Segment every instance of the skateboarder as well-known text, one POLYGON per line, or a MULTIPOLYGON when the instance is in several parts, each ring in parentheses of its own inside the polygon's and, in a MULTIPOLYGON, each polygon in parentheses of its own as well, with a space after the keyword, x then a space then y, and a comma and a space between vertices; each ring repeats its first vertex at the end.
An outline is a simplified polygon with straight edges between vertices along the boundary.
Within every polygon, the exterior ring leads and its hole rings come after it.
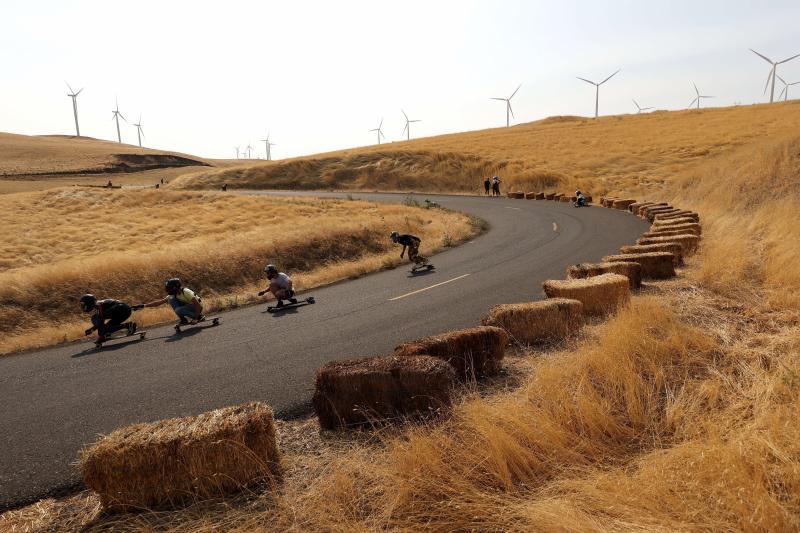
POLYGON ((98 300, 93 294, 85 294, 80 299, 80 305, 82 310, 87 313, 95 312, 91 318, 92 326, 84 331, 87 336, 97 329, 98 337, 97 342, 101 343, 105 341, 108 335, 123 329, 127 329, 128 336, 135 333, 137 326, 135 322, 125 322, 131 315, 132 308, 127 304, 118 300, 110 299, 98 300))
POLYGON ((576 202, 574 203, 575 207, 584 207, 586 204, 586 200, 584 195, 583 194, 580 190, 576 190, 575 197, 576 195, 576 202))
POLYGON ((292 305, 299 303, 294 297, 295 293, 293 289, 293 283, 291 279, 287 274, 278 271, 277 267, 272 264, 268 264, 264 270, 270 283, 268 288, 258 293, 259 297, 271 291, 278 301, 276 307, 280 308, 284 306, 283 300, 287 298, 292 305))
POLYGON ((180 320, 180 324, 196 323, 204 320, 202 301, 200 297, 192 290, 182 287, 180 278, 170 278, 165 283, 166 297, 150 302, 134 306, 133 309, 139 309, 147 307, 155 307, 170 303, 174 311, 180 320))
POLYGON ((393 231, 390 235, 391 240, 396 244, 400 244, 404 246, 400 255, 401 260, 408 248, 408 257, 415 265, 415 269, 428 264, 428 260, 419 254, 419 249, 421 242, 419 238, 413 235, 407 234, 400 235, 397 231, 393 231))

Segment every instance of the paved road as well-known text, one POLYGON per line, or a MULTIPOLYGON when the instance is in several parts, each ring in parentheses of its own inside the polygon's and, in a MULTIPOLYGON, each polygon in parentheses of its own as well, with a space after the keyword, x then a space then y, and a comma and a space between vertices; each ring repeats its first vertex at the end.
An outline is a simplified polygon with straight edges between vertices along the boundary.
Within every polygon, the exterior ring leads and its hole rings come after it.
MULTIPOLYGON (((318 302, 278 316, 264 313, 265 306, 252 306, 225 313, 220 327, 191 330, 176 338, 171 326, 150 329, 146 341, 109 347, 98 353, 87 352, 90 343, 71 344, 31 353, 0 357, 0 510, 76 485, 79 479, 74 464, 80 446, 121 425, 194 414, 228 405, 260 400, 274 407, 280 417, 308 411, 316 368, 328 360, 390 353, 397 343, 450 329, 475 325, 492 304, 535 300, 543 297, 540 284, 547 278, 563 278, 566 265, 597 259, 635 240, 647 227, 640 219, 618 211, 599 208, 573 209, 572 204, 459 196, 435 196, 442 205, 479 216, 490 222, 491 230, 471 242, 434 256, 435 272, 411 277, 405 266, 310 292, 318 302)), ((357 198, 399 202, 405 197, 388 194, 352 194, 357 198)))

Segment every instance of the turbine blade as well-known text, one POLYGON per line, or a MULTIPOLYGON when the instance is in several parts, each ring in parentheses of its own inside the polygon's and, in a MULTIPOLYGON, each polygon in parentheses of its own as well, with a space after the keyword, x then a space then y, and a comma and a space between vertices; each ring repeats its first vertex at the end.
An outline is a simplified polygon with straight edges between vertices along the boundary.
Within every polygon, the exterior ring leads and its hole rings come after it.
POLYGON ((521 87, 522 84, 521 83, 508 99, 512 99, 513 97, 518 91, 521 87))
POLYGON ((409 122, 413 123, 416 122, 420 122, 421 120, 422 119, 418 119, 414 120, 410 120, 409 122))
POLYGON ((693 86, 698 96, 699 96, 699 90, 698 90, 696 85, 693 81, 693 86))
POLYGON ((515 118, 513 111, 513 109, 509 101, 507 104, 512 118, 515 118))
POLYGON ((405 111, 401 109, 401 111, 403 114, 406 120, 407 122, 408 120, 407 114, 404 112, 405 111))
POLYGON ((597 85, 596 83, 587 79, 581 77, 577 77, 577 79, 581 80, 593 85, 597 85))
POLYGON ((408 128, 408 122, 406 122, 406 124, 402 131, 401 135, 405 133, 407 128, 408 128))
POLYGON ((751 51, 763 59, 771 64, 773 64, 773 61, 768 58, 767 57, 752 49, 749 50, 751 51))
POLYGON ((778 98, 779 99, 783 96, 784 92, 788 89, 788 85, 786 85, 782 90, 779 95, 778 98))
POLYGON ((787 59, 781 61, 777 63, 779 64, 782 64, 792 60, 798 57, 800 57, 800 53, 796 55, 791 57, 787 59))
POLYGON ((770 71, 769 71, 765 85, 763 94, 766 94, 766 92, 769 86, 772 74, 775 68, 774 64, 772 68, 770 71))
POLYGON ((691 108, 699 98, 696 97, 696 98, 692 100, 688 107, 691 108))
POLYGON ((75 93, 76 98, 84 89, 82 87, 77 93, 75 93))
POLYGON ((490 98, 490 99, 502 101, 506 101, 506 99, 505 98, 501 98, 494 97, 490 98))
POLYGON ((638 103, 637 103, 635 99, 632 99, 633 102, 637 108, 641 110, 641 108, 638 103))
POLYGON ((785 84, 787 83, 781 76, 776 74, 776 76, 781 82, 785 84))
POLYGON ((74 91, 65 79, 65 84, 67 85, 69 90, 70 90, 70 93, 74 94, 74 91))
POLYGON ((383 117, 380 122, 378 130, 379 129, 382 127, 383 119, 384 121, 383 117))
POLYGON ((603 84, 609 80, 614 76, 622 70, 620 69, 618 69, 618 70, 601 82, 597 85, 601 85, 603 84))

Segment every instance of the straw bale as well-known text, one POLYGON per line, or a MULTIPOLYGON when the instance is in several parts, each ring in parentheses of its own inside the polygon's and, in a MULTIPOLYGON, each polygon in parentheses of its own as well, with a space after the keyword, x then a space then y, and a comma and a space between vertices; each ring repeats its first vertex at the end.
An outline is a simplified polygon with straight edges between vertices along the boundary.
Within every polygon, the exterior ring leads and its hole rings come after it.
POLYGON ((619 249, 621 254, 637 254, 653 252, 668 252, 673 254, 674 258, 674 265, 677 266, 683 264, 683 247, 678 243, 660 243, 662 244, 640 245, 633 245, 623 246, 619 249))
POLYGON ((651 227, 661 227, 677 225, 688 224, 698 224, 700 223, 692 218, 686 217, 681 217, 677 218, 664 220, 654 220, 651 227))
POLYGON ((592 203, 593 199, 594 198, 590 195, 584 195, 585 200, 587 204, 592 203))
POLYGON ((562 195, 559 199, 560 202, 569 202, 574 201, 572 197, 566 195, 562 195))
POLYGON ((675 262, 675 258, 673 254, 668 252, 648 252, 646 253, 635 253, 605 256, 602 261, 613 262, 638 262, 641 266, 642 279, 664 279, 676 276, 674 266, 675 262))
POLYGON ((520 191, 514 191, 512 192, 508 192, 507 195, 509 198, 518 199, 523 199, 525 196, 524 192, 520 191))
POLYGON ((553 197, 553 200, 559 202, 564 195, 562 194, 564 193, 555 193, 553 197))
POLYGON ((613 201, 619 199, 615 197, 601 197, 601 198, 600 202, 603 207, 610 207, 613 205, 613 201))
POLYGON ((700 224, 692 223, 683 223, 685 224, 663 225, 652 224, 649 233, 660 234, 668 234, 671 232, 679 231, 686 234, 694 234, 700 236, 702 233, 702 228, 700 224))
POLYGON ((620 210, 628 210, 629 205, 636 203, 636 199, 618 199, 614 200, 611 206, 612 208, 620 210))
POLYGON ((544 197, 545 197, 546 200, 553 200, 556 193, 545 193, 544 197))
POLYGON ((650 222, 654 222, 656 215, 662 215, 677 214, 685 212, 679 209, 673 208, 668 210, 662 211, 648 211, 646 217, 650 222))
POLYGON ((670 205, 665 202, 656 202, 654 203, 648 203, 648 205, 639 206, 632 211, 635 215, 642 217, 644 209, 648 208, 667 207, 670 205))
POLYGON ((627 304, 630 298, 629 280, 626 276, 610 273, 582 279, 554 280, 548 280, 543 283, 543 289, 548 298, 555 297, 579 300, 584 306, 584 311, 587 315, 596 316, 604 316, 612 313, 621 306, 627 304))
POLYGON ((580 301, 560 298, 554 298, 540 301, 514 304, 502 304, 491 307, 488 315, 482 318, 482 325, 495 326, 502 328, 516 341, 521 343, 532 344, 556 341, 564 339, 580 330, 584 324, 583 313, 583 305, 580 301))
POLYGON ((696 235, 690 234, 686 234, 682 235, 675 235, 655 237, 639 238, 636 243, 641 245, 656 244, 667 242, 677 242, 683 247, 684 257, 688 256, 694 253, 698 246, 700 238, 696 235))
POLYGON ((641 285, 641 268, 639 264, 634 262, 625 263, 623 262, 606 262, 604 263, 581 263, 567 268, 567 277, 570 279, 580 279, 597 276, 608 273, 620 274, 626 276, 629 280, 630 289, 638 289, 641 285))
POLYGON ((425 355, 402 357, 392 355, 328 362, 317 371, 314 396, 312 402, 321 427, 327 429, 381 424, 392 421, 432 417, 445 413, 451 403, 451 392, 457 383, 455 371, 447 362, 425 355))
POLYGON ((395 348, 395 355, 403 356, 418 355, 428 355, 442 359, 452 365, 459 379, 468 380, 497 373, 501 367, 505 347, 508 343, 508 335, 503 329, 490 326, 480 326, 471 328, 449 332, 401 344, 395 348))
POLYGON ((655 205, 655 203, 654 202, 646 201, 638 201, 629 205, 628 208, 629 212, 636 214, 637 210, 642 207, 646 207, 651 205, 655 205))
POLYGON ((539 192, 535 194, 535 199, 538 200, 544 200, 545 198, 545 193, 543 192, 539 192))
POLYGON ((659 231, 652 231, 644 233, 639 237, 644 238, 674 236, 690 234, 699 236, 694 229, 679 228, 674 230, 672 229, 659 229, 659 231))
POLYGON ((699 215, 693 211, 683 210, 678 211, 680 212, 670 213, 659 213, 655 215, 653 221, 666 221, 679 218, 690 218, 695 222, 699 222, 699 215))
POLYGON ((534 192, 528 192, 524 194, 525 199, 535 199, 536 193, 534 192))
POLYGON ((671 211, 676 208, 674 208, 668 205, 657 205, 645 207, 639 210, 638 216, 645 218, 649 218, 652 212, 654 215, 655 213, 671 211))
POLYGON ((116 430, 80 451, 80 468, 86 486, 98 494, 104 508, 116 512, 149 509, 169 508, 198 500, 216 497, 262 481, 273 481, 279 472, 279 458, 272 410, 266 404, 255 402, 249 404, 219 409, 196 416, 170 419, 127 426, 116 430))

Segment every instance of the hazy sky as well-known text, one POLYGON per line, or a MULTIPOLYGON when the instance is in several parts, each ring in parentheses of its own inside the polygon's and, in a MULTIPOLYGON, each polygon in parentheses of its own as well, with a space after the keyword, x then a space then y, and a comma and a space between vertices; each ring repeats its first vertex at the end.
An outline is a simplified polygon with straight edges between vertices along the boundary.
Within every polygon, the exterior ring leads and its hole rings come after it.
MULTIPOLYGON (((0 131, 28 134, 74 134, 72 110, 64 80, 84 92, 78 97, 81 134, 106 139, 117 138, 110 113, 118 96, 120 110, 131 123, 142 117, 146 146, 181 151, 208 157, 235 157, 234 146, 252 144, 263 157, 267 130, 274 140, 273 156, 279 158, 375 143, 375 133, 367 133, 383 119, 386 142, 400 140, 404 123, 400 108, 421 122, 411 125, 415 137, 505 125, 504 104, 488 98, 508 96, 521 82, 523 86, 512 102, 517 124, 553 115, 593 115, 595 89, 574 76, 601 80, 620 67, 622 71, 600 89, 600 114, 635 112, 634 98, 643 106, 671 109, 685 108, 694 97, 693 80, 704 94, 717 96, 703 105, 764 102, 763 87, 771 66, 747 50, 752 47, 776 61, 800 53, 800 1, 608 1, 604 2, 478 1, 226 1, 3 1, 0 5, 0 131)), ((788 82, 800 81, 800 57, 777 70, 788 82)), ((136 143, 135 127, 123 125, 123 142, 136 143)), ((789 94, 800 98, 800 84, 789 94)))

